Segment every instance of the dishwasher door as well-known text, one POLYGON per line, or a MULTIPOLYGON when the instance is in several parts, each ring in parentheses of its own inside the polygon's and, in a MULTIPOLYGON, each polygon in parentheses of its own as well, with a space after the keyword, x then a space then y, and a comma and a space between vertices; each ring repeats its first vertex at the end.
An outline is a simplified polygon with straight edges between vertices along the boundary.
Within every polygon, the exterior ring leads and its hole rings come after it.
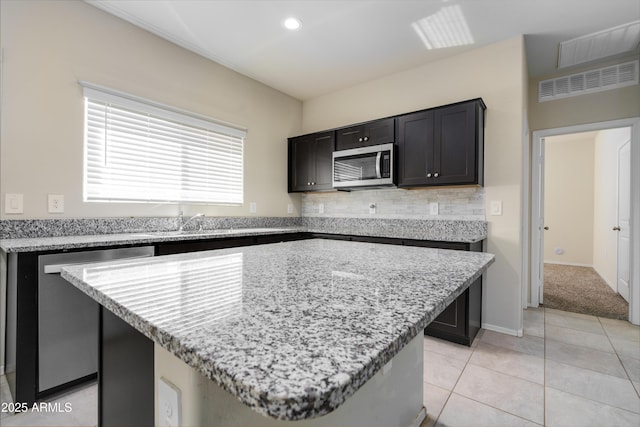
POLYGON ((38 393, 51 391, 67 384, 90 378, 97 373, 98 361, 98 350, 99 306, 95 301, 60 276, 60 270, 64 265, 88 263, 128 258, 149 257, 154 255, 154 249, 151 245, 146 247, 124 248, 43 255, 38 258, 38 393))

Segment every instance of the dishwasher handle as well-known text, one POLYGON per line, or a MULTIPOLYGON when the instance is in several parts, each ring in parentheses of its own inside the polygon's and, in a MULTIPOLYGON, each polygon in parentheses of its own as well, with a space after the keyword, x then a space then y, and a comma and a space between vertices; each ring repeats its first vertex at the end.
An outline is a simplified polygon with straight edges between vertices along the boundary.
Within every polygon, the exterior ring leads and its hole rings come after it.
POLYGON ((67 267, 84 264, 93 264, 97 263, 113 261, 122 260, 128 260, 142 258, 152 257, 154 255, 148 254, 150 255, 144 255, 132 257, 120 258, 113 259, 100 261, 90 261, 75 263, 56 264, 52 264, 44 265, 43 270, 45 274, 60 274, 63 267, 67 267))

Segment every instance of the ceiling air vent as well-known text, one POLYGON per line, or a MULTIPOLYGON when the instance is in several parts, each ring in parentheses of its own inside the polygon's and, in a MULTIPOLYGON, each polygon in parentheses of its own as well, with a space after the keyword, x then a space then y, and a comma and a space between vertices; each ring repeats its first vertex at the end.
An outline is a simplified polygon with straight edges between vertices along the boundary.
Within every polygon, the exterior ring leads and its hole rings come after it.
POLYGON ((539 102, 552 100, 619 88, 632 85, 639 83, 639 61, 634 61, 589 71, 551 79, 539 82, 539 102))
POLYGON ((563 68, 615 55, 634 50, 637 48, 640 42, 640 20, 632 22, 559 43, 559 47, 558 68, 563 68))

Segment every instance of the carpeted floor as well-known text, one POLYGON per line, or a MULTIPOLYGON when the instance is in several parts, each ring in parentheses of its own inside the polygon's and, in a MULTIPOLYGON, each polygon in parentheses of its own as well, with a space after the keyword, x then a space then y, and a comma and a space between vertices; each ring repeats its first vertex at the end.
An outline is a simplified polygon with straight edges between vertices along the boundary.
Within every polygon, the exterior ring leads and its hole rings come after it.
POLYGON ((628 303, 618 294, 610 288, 593 268, 587 267, 581 267, 544 263, 544 307, 614 319, 628 319, 628 303))

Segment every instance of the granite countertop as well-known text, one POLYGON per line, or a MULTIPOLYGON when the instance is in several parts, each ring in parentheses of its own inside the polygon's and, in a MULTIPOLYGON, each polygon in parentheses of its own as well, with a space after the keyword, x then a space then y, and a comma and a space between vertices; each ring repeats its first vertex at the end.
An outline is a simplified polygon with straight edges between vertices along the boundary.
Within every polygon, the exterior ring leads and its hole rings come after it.
POLYGON ((61 275, 145 335, 215 382, 256 411, 277 419, 298 420, 320 416, 337 408, 387 363, 430 322, 484 272, 495 259, 492 254, 319 239, 306 240, 192 253, 64 268, 61 275))
POLYGON ((210 229, 202 232, 190 231, 140 231, 128 233, 80 235, 69 235, 46 237, 12 238, 0 239, 0 249, 6 252, 28 252, 102 247, 109 246, 148 244, 183 241, 204 240, 234 237, 268 235, 303 232, 411 239, 472 243, 480 241, 487 237, 486 221, 447 220, 429 221, 415 221, 399 219, 356 219, 324 218, 320 220, 309 220, 307 225, 290 227, 251 227, 210 229))
POLYGON ((33 238, 0 239, 0 248, 6 252, 27 252, 111 246, 121 245, 152 244, 162 242, 170 242, 215 239, 234 237, 268 235, 301 232, 307 231, 305 227, 283 227, 279 228, 256 228, 224 229, 197 231, 158 231, 111 234, 82 235, 60 236, 33 238))

